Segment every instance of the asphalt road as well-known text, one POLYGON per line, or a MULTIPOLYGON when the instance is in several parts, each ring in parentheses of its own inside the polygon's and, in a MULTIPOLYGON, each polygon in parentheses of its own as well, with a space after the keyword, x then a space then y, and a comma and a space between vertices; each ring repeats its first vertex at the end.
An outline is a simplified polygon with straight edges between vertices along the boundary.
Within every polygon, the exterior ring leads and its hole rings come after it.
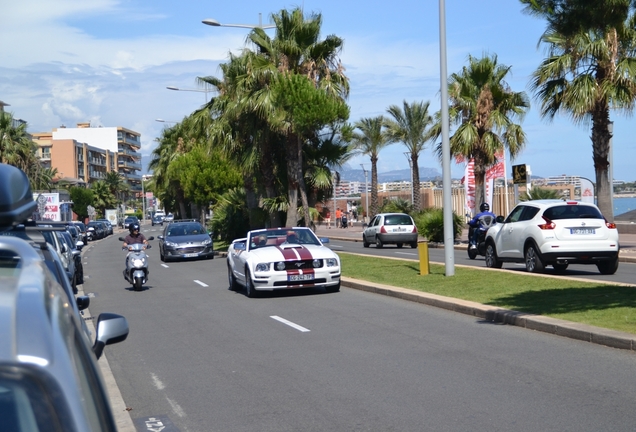
MULTIPOLYGON (((632 353, 510 326, 490 324, 464 315, 343 287, 341 293, 327 294, 321 290, 281 293, 252 299, 228 290, 225 259, 161 264, 157 248, 150 249, 150 282, 141 293, 132 291, 121 275, 125 256, 115 235, 94 244, 85 255, 85 292, 94 295, 90 308, 93 316, 105 311, 124 314, 132 330, 126 342, 107 347, 106 355, 129 412, 139 431, 152 430, 152 422, 163 421, 164 431, 312 431, 533 430, 633 430, 636 419, 636 359, 632 353)), ((150 227, 143 232, 157 236, 150 227)))
MULTIPOLYGON (((570 265, 566 271, 559 275, 550 267, 546 268, 545 273, 558 277, 573 277, 585 279, 591 282, 598 281, 613 283, 623 283, 636 285, 636 263, 620 262, 618 270, 615 275, 601 275, 595 265, 570 265)), ((364 248, 361 242, 355 242, 343 240, 330 240, 329 247, 336 251, 366 254, 373 256, 380 256, 415 260, 419 260, 418 250, 408 247, 398 248, 393 245, 387 245, 380 249, 376 249, 374 245, 364 248)), ((469 259, 465 249, 454 249, 455 264, 485 268, 486 266, 483 256, 478 256, 473 260, 469 259)), ((443 248, 429 248, 429 261, 443 264, 445 259, 445 253, 443 248)), ((521 263, 504 263, 502 269, 526 273, 525 264, 521 263)))

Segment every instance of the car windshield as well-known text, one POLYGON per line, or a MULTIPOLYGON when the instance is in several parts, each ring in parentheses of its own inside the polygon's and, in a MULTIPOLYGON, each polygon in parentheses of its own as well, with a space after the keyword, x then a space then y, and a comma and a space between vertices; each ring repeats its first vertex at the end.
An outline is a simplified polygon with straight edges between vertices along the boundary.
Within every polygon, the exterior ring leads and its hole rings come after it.
POLYGON ((205 234, 206 232, 199 223, 179 223, 177 224, 171 224, 167 232, 167 236, 173 237, 194 235, 205 234))
POLYGON ((603 219, 603 216, 597 208, 587 205, 573 205, 561 205, 549 208, 545 210, 544 215, 547 218, 551 220, 570 219, 579 219, 583 218, 588 219, 603 219))
POLYGON ((413 225, 413 222, 410 216, 402 214, 399 214, 395 215, 387 215, 385 216, 384 225, 413 225))
POLYGON ((279 229, 259 231, 250 233, 249 243, 251 249, 273 246, 278 246, 284 244, 318 245, 322 244, 311 230, 306 228, 295 228, 293 229, 279 229))

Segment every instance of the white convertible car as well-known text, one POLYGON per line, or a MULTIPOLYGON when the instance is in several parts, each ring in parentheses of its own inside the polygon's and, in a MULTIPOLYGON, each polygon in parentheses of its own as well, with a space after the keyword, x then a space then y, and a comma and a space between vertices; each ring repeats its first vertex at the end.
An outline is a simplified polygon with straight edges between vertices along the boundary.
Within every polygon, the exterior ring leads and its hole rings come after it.
POLYGON ((244 286, 248 297, 254 297, 258 291, 322 287, 328 292, 339 292, 341 274, 339 257, 330 249, 323 245, 328 239, 320 239, 308 228, 298 227, 294 228, 279 228, 250 231, 247 238, 235 239, 228 249, 227 261, 230 289, 237 290, 239 285, 244 286))

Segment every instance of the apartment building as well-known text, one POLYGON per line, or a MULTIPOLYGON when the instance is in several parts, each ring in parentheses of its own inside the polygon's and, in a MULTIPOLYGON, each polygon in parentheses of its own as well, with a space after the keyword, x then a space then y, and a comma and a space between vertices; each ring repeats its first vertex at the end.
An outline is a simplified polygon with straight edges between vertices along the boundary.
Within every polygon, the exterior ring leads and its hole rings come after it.
POLYGON ((56 128, 49 132, 37 133, 33 134, 34 140, 39 146, 39 152, 44 165, 57 169, 61 177, 71 177, 80 179, 88 183, 104 178, 107 172, 115 171, 120 173, 133 191, 142 191, 140 170, 142 170, 140 148, 141 148, 140 133, 121 127, 91 127, 89 123, 78 123, 76 128, 64 127, 56 128))

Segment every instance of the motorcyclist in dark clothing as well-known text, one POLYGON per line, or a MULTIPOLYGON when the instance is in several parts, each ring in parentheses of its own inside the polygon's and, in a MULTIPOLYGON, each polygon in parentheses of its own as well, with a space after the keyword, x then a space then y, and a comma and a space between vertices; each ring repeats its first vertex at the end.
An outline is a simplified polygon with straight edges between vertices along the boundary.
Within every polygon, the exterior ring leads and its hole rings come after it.
MULTIPOLYGON (((148 242, 144 235, 140 231, 140 225, 137 223, 132 223, 129 227, 130 234, 125 237, 122 247, 128 249, 128 246, 134 244, 144 244, 146 247, 148 244, 148 242)), ((126 260, 126 267, 128 263, 128 254, 126 260)))
POLYGON ((480 235, 484 233, 491 226, 495 223, 496 217, 494 213, 490 212, 490 207, 488 203, 482 203, 480 206, 480 213, 476 214, 469 222, 469 225, 474 228, 472 237, 470 240, 470 248, 476 248, 479 241, 480 235))

